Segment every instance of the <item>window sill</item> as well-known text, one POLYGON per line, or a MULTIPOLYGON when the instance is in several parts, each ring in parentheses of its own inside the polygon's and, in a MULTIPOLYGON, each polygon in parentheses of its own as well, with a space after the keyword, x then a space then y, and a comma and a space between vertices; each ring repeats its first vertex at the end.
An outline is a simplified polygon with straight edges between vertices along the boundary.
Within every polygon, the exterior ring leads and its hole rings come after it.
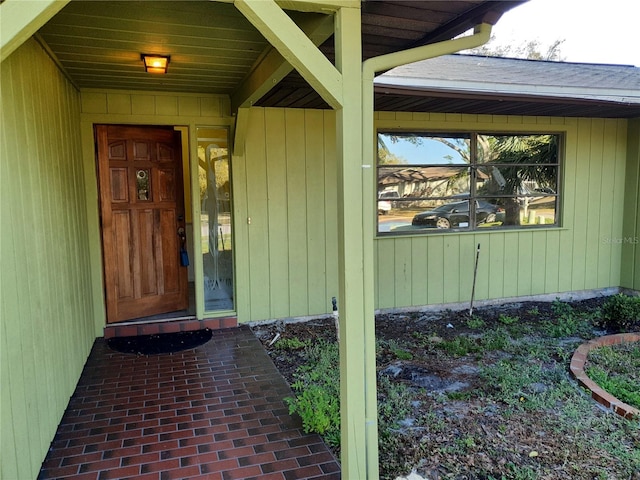
POLYGON ((457 230, 453 229, 445 230, 439 230, 435 228, 431 231, 425 231, 426 229, 415 229, 415 232, 409 233, 409 230, 393 232, 377 232, 374 237, 376 240, 392 238, 408 238, 458 235, 479 235, 505 233, 509 234, 528 233, 539 231, 549 232, 550 231, 565 231, 569 228, 556 225, 538 226, 510 228, 492 228, 472 230, 457 230))

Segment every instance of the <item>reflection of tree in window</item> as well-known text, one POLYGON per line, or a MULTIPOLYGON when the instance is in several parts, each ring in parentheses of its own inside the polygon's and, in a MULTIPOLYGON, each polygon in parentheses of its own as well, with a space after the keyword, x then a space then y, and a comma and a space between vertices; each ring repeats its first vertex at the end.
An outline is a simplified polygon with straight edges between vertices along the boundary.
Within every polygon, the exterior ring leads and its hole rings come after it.
POLYGON ((486 136, 478 136, 488 148, 484 152, 485 164, 492 164, 490 179, 478 192, 489 195, 497 194, 510 196, 504 199, 505 213, 505 225, 518 225, 520 208, 518 197, 522 197, 521 203, 527 206, 530 191, 527 183, 531 185, 541 193, 555 192, 558 172, 558 137, 554 135, 538 135, 486 136))

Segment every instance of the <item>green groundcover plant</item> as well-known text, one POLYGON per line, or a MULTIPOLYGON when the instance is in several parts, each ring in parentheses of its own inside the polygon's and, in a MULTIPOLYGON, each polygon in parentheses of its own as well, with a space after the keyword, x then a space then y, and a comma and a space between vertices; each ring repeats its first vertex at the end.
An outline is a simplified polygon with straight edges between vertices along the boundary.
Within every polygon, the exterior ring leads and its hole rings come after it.
MULTIPOLYGON (((557 301, 550 305, 522 306, 524 310, 492 313, 477 310, 472 318, 444 311, 440 320, 423 321, 419 316, 388 316, 388 332, 377 330, 377 384, 380 478, 390 480, 415 470, 426 479, 554 479, 601 480, 634 479, 640 469, 640 422, 602 411, 568 374, 568 364, 577 346, 591 338, 601 325, 602 312, 597 308, 576 311, 569 303, 557 301), (452 384, 444 381, 456 372, 462 372, 459 388, 447 389, 452 384)), ((287 400, 291 412, 300 416, 305 431, 321 433, 339 458, 340 450, 339 360, 336 341, 314 339, 284 343, 300 362, 290 381, 295 395, 287 400)), ((606 388, 629 404, 637 401, 640 390, 640 352, 637 344, 624 351, 599 349, 588 363, 604 372, 596 381, 608 381, 606 388)), ((284 349, 274 349, 278 357, 283 355, 284 349)), ((615 299, 616 305, 628 301, 615 299)))

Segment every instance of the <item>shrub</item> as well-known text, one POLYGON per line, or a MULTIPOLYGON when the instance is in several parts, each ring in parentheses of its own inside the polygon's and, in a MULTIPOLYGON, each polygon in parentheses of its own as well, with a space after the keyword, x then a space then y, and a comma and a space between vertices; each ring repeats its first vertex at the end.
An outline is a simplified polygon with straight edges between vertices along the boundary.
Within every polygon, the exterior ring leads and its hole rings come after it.
POLYGON ((629 331, 640 326, 640 297, 633 297, 622 294, 618 294, 608 298, 602 308, 602 317, 600 322, 601 326, 609 330, 618 331, 629 331))

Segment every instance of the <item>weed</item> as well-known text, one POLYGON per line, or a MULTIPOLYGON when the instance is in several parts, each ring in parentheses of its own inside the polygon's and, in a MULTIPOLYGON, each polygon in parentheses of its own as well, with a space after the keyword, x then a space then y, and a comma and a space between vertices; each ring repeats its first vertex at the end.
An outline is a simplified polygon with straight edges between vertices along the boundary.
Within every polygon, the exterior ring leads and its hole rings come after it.
POLYGON ((533 307, 528 310, 527 313, 533 316, 536 316, 540 314, 538 307, 536 306, 537 307, 533 307))
POLYGON ((557 306, 553 308, 554 312, 560 312, 556 319, 543 322, 543 331, 549 336, 553 338, 559 338, 577 335, 587 338, 593 336, 593 316, 589 314, 581 314, 574 312, 572 308, 565 304, 557 303, 563 307, 557 306))
POLYGON ((508 325, 512 325, 518 322, 520 317, 516 316, 511 316, 503 314, 500 314, 498 321, 503 324, 508 325))
POLYGON ((387 376, 381 376, 378 380, 378 419, 381 426, 390 426, 396 429, 399 421, 411 415, 413 410, 412 404, 413 396, 411 390, 405 384, 392 382, 387 376))
POLYGON ((554 315, 558 317, 565 315, 572 316, 574 312, 573 307, 567 303, 561 301, 560 299, 556 298, 552 303, 551 308, 554 315))
POLYGON ((470 399, 474 397, 474 392, 470 391, 462 391, 464 392, 456 391, 446 392, 446 397, 450 400, 456 400, 465 401, 470 399))
POLYGON ((449 354, 456 357, 463 356, 481 351, 481 348, 476 341, 466 336, 459 336, 451 340, 447 340, 440 343, 438 347, 442 349, 449 354))
POLYGON ((298 392, 295 399, 287 398, 290 414, 297 413, 302 418, 304 433, 315 432, 321 434, 327 434, 333 431, 339 430, 340 419, 338 398, 330 393, 328 389, 315 384, 305 385, 304 382, 295 382, 291 387, 298 392))
POLYGON ((632 343, 626 343, 598 348, 590 351, 588 357, 590 363, 601 366, 602 368, 619 375, 625 375, 640 381, 640 343, 636 342, 632 343))
POLYGON ((296 394, 293 398, 289 397, 284 400, 288 405, 290 414, 296 413, 301 417, 305 433, 315 432, 324 435, 328 443, 334 446, 338 446, 340 442, 339 370, 338 365, 338 346, 334 343, 319 342, 307 348, 308 363, 299 367, 295 375, 296 381, 291 385, 296 394))
POLYGON ((508 333, 502 328, 498 328, 486 332, 480 340, 480 344, 483 349, 488 351, 505 350, 508 346, 510 342, 510 337, 508 333))
POLYGON ((382 341, 378 342, 378 348, 383 350, 387 350, 396 358, 400 360, 408 361, 413 359, 413 354, 402 346, 395 340, 389 340, 387 341, 382 341))
POLYGON ((308 346, 309 342, 307 341, 302 341, 296 337, 290 338, 280 338, 274 345, 275 350, 289 350, 291 351, 296 350, 300 350, 308 346))
POLYGON ((510 474, 507 478, 515 480, 535 480, 539 477, 535 470, 528 466, 519 466, 509 462, 507 465, 510 474))
POLYGON ((472 316, 472 317, 468 319, 466 323, 469 329, 479 329, 485 326, 485 322, 479 317, 475 315, 472 316))
POLYGON ((465 451, 473 449, 476 445, 474 438, 471 436, 464 436, 466 437, 457 440, 458 445, 462 448, 463 451, 465 451))

